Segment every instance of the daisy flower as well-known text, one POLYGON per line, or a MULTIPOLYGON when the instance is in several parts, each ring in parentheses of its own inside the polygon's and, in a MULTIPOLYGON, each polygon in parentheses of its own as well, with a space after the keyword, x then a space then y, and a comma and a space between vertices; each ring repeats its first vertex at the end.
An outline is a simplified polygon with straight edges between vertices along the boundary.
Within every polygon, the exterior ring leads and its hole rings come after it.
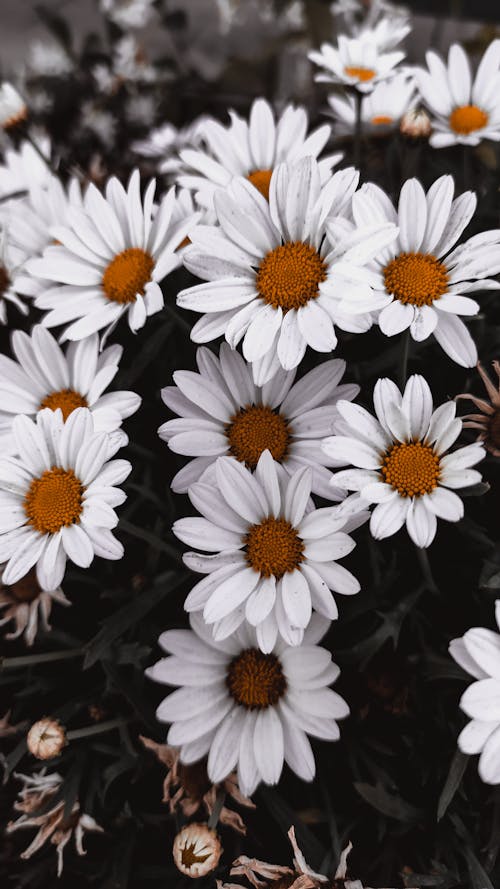
POLYGON ((339 84, 346 86, 354 87, 362 93, 368 93, 372 91, 376 83, 393 75, 395 66, 399 64, 405 56, 405 52, 393 50, 388 52, 381 50, 373 34, 369 31, 363 31, 357 36, 351 38, 345 35, 339 35, 336 48, 328 43, 321 44, 320 51, 312 51, 308 53, 309 59, 325 71, 315 76, 315 81, 339 84))
POLYGON ((312 492, 329 499, 343 499, 343 492, 331 487, 332 472, 326 468, 328 460, 319 446, 321 438, 335 431, 335 422, 338 417, 335 405, 340 398, 351 400, 359 393, 359 386, 352 384, 338 385, 345 371, 345 362, 339 359, 328 360, 306 374, 294 385, 295 371, 279 371, 270 382, 261 387, 253 382, 251 366, 224 342, 218 359, 207 347, 197 350, 198 374, 187 371, 176 371, 173 376, 175 385, 164 388, 161 393, 164 403, 180 418, 167 421, 157 431, 173 452, 194 458, 173 479, 171 485, 174 492, 185 493, 193 482, 216 483, 215 463, 219 456, 232 455, 251 470, 255 469, 262 453, 268 449, 272 456, 290 475, 305 465, 312 468, 312 492))
POLYGON ((478 361, 477 368, 485 387, 489 400, 480 398, 468 393, 459 394, 456 399, 464 399, 471 400, 480 413, 466 415, 461 418, 464 428, 470 428, 479 430, 477 441, 482 441, 487 450, 496 457, 500 457, 500 362, 493 360, 492 365, 497 377, 497 385, 491 382, 490 377, 478 361))
MULTIPOLYGON (((460 708, 471 720, 462 731, 458 739, 458 745, 461 751, 468 755, 480 754, 478 769, 480 778, 486 783, 493 785, 500 784, 500 709, 499 705, 500 683, 500 634, 489 629, 476 627, 468 630, 462 638, 452 640, 449 647, 450 654, 459 665, 476 680, 463 694, 460 701, 460 708)), ((495 614, 497 626, 500 630, 500 599, 495 602, 495 614)))
POLYGON ((34 570, 29 571, 27 575, 12 585, 3 584, 3 573, 4 565, 0 565, 0 610, 3 614, 0 620, 0 626, 13 622, 16 628, 4 636, 6 640, 17 639, 22 635, 27 646, 33 646, 39 627, 39 618, 45 631, 51 630, 49 620, 53 603, 57 602, 68 607, 71 604, 60 587, 53 590, 42 590, 38 582, 34 570))
POLYGON ((339 738, 338 720, 349 715, 348 704, 328 686, 339 676, 339 669, 332 661, 330 652, 317 644, 327 631, 329 622, 317 615, 305 632, 303 646, 293 648, 280 641, 266 654, 259 650, 255 630, 245 625, 223 642, 215 642, 201 616, 191 615, 191 630, 168 630, 160 636, 159 643, 167 656, 145 671, 151 679, 165 684, 181 687, 163 699, 156 712, 159 721, 171 723, 166 743, 180 747, 180 760, 187 764, 197 761, 208 754, 208 777, 217 784, 236 768, 241 791, 247 796, 253 793, 260 782, 272 785, 278 783, 285 762, 303 780, 312 781, 315 774, 314 755, 307 735, 333 741, 339 738))
MULTIPOLYGON (((263 97, 253 101, 248 120, 243 119, 233 111, 229 112, 231 120, 229 127, 208 118, 200 128, 200 135, 207 150, 187 148, 180 151, 180 158, 184 165, 184 171, 177 177, 178 184, 194 191, 198 205, 212 209, 216 189, 227 187, 236 175, 244 177, 268 200, 272 171, 281 163, 293 163, 306 156, 318 158, 329 139, 331 130, 330 125, 323 125, 308 134, 308 116, 304 108, 288 105, 277 120, 270 104, 263 97)), ((321 159, 318 163, 322 183, 330 177, 332 168, 343 158, 341 152, 321 159)))
POLYGON ((337 406, 345 425, 343 434, 325 439, 323 445, 327 455, 356 468, 340 471, 334 475, 334 484, 359 493, 364 502, 377 504, 371 516, 370 531, 376 539, 392 536, 405 524, 410 537, 419 548, 427 548, 436 536, 437 517, 450 521, 459 521, 464 515, 463 502, 453 490, 469 487, 481 481, 481 473, 470 468, 484 458, 484 448, 479 444, 472 444, 447 453, 462 431, 462 421, 455 417, 456 403, 450 401, 433 410, 432 393, 423 376, 415 375, 408 380, 403 395, 392 381, 385 378, 377 381, 373 397, 376 419, 361 406, 340 401, 337 406))
POLYGON ((15 287, 15 282, 24 259, 23 254, 13 245, 8 241, 6 229, 0 224, 0 324, 7 324, 7 303, 13 304, 23 314, 27 314, 28 309, 18 296, 15 287))
POLYGON ((16 415, 23 414, 34 417, 40 409, 49 408, 53 411, 61 409, 64 421, 79 407, 90 408, 95 431, 113 433, 109 435, 110 455, 128 443, 128 437, 119 429, 123 420, 138 410, 142 399, 132 391, 117 391, 104 393, 118 371, 123 349, 117 344, 99 352, 98 334, 93 334, 83 340, 70 344, 64 353, 49 331, 37 324, 30 335, 16 330, 11 337, 12 350, 17 362, 0 353, 0 449, 3 455, 15 454, 15 438, 13 432, 13 422, 16 415))
POLYGON ((456 243, 473 216, 477 202, 474 192, 465 192, 454 200, 453 176, 445 175, 436 180, 426 194, 418 179, 407 180, 402 186, 397 211, 383 190, 372 184, 365 185, 353 199, 353 216, 358 225, 378 225, 389 221, 399 225, 399 237, 386 249, 379 251, 366 271, 373 289, 366 300, 355 293, 349 292, 340 307, 357 317, 379 311, 378 323, 384 335, 393 336, 409 328, 413 340, 423 341, 432 334, 451 359, 462 366, 471 367, 477 362, 477 350, 470 334, 459 316, 475 315, 480 307, 468 294, 474 291, 499 288, 500 284, 488 277, 500 273, 500 230, 480 232, 455 248, 456 243))
POLYGON ((354 549, 355 543, 345 530, 359 525, 359 503, 347 504, 316 510, 309 505, 313 470, 306 466, 288 477, 273 460, 268 450, 260 457, 254 474, 233 457, 219 457, 215 466, 217 485, 194 483, 189 490, 190 500, 201 516, 178 519, 172 527, 175 534, 183 543, 214 555, 203 555, 193 552, 184 554, 184 563, 193 570, 208 575, 191 590, 185 602, 187 612, 203 611, 204 619, 218 640, 226 638, 246 619, 256 630, 256 640, 263 651, 271 651, 279 633, 289 645, 300 645, 314 609, 330 620, 339 616, 331 591, 349 595, 359 592, 359 583, 353 575, 334 561, 344 557, 354 549))
POLYGON ((244 178, 236 178, 227 189, 216 192, 215 205, 219 226, 199 226, 190 234, 192 245, 184 251, 184 262, 189 270, 209 282, 190 287, 177 295, 178 306, 206 314, 192 327, 191 338, 196 342, 208 342, 223 334, 232 349, 243 339, 243 353, 246 360, 254 363, 254 379, 261 385, 269 380, 280 367, 290 371, 300 363, 308 346, 320 352, 332 352, 337 342, 333 321, 345 329, 359 333, 370 328, 372 321, 368 316, 358 320, 339 312, 340 299, 352 291, 371 292, 363 266, 395 238, 398 229, 390 222, 356 228, 348 219, 332 219, 350 211, 351 201, 359 180, 359 172, 352 168, 336 172, 326 185, 322 185, 319 165, 309 156, 292 166, 284 164, 278 166, 272 175, 269 202, 244 178))
POLYGON ((37 185, 44 186, 51 180, 53 175, 48 164, 44 161, 43 157, 49 158, 51 154, 50 140, 44 135, 34 139, 40 150, 41 155, 31 143, 26 141, 22 141, 18 149, 9 148, 4 152, 3 161, 0 165, 0 196, 3 200, 0 211, 7 195, 29 190, 37 185))
POLYGON ((148 23, 154 12, 154 0, 100 0, 101 9, 105 16, 121 28, 125 30, 129 29, 142 28, 148 23))
POLYGON ((24 100, 15 88, 8 82, 2 82, 0 85, 0 126, 7 131, 14 129, 20 124, 26 121, 28 114, 28 109, 24 100))
POLYGON ((16 416, 13 425, 16 453, 20 456, 0 459, 0 561, 7 563, 3 571, 3 584, 10 586, 21 580, 35 564, 38 583, 43 589, 52 590, 59 586, 63 578, 67 557, 80 567, 89 567, 95 555, 116 560, 123 557, 123 548, 110 531, 119 523, 114 508, 124 502, 126 495, 117 486, 130 474, 131 466, 127 460, 108 460, 109 444, 107 433, 95 433, 91 411, 85 408, 75 409, 64 423, 62 411, 48 408, 37 413, 36 422, 24 415, 16 416))
POLYGON ((130 328, 135 332, 145 324, 146 317, 163 309, 163 296, 159 282, 179 265, 181 260, 176 250, 196 222, 196 214, 173 223, 175 194, 173 189, 164 197, 155 214, 153 208, 155 180, 151 181, 141 201, 139 171, 132 172, 127 191, 115 177, 108 180, 105 198, 93 184, 89 184, 83 199, 83 210, 73 205, 68 212, 68 224, 52 229, 52 234, 60 243, 45 250, 42 258, 29 260, 26 265, 30 274, 57 284, 49 287, 35 301, 37 308, 49 310, 41 322, 48 328, 69 323, 60 339, 78 340, 102 329, 107 333, 127 313, 130 328))
POLYGON ((483 56, 473 81, 469 59, 461 46, 454 43, 449 50, 447 66, 435 52, 429 50, 426 55, 428 70, 417 68, 413 71, 423 99, 433 116, 433 133, 430 138, 430 143, 435 149, 457 144, 476 146, 484 139, 500 141, 500 40, 496 39, 490 45, 483 56))
MULTIPOLYGON (((373 135, 384 134, 398 126, 402 117, 415 101, 415 84, 413 78, 404 73, 396 74, 391 80, 378 83, 373 92, 367 95, 361 106, 361 115, 365 132, 369 132, 373 135)), ((356 103, 352 94, 328 96, 328 102, 334 117, 339 123, 337 129, 339 133, 353 133, 356 123, 356 103)))

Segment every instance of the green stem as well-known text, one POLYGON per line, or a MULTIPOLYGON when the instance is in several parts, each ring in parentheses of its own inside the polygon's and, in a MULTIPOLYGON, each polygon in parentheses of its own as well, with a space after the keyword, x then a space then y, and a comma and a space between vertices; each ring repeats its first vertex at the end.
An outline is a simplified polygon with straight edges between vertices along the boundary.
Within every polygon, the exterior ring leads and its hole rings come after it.
POLYGON ((20 668, 34 665, 80 657, 85 654, 86 649, 84 647, 75 649, 67 651, 62 651, 8 658, 4 658, 0 660, 0 669, 9 669, 20 668))
POLYGON ((419 561, 425 585, 429 592, 438 593, 439 589, 433 576, 427 551, 425 548, 416 547, 417 556, 419 561))
POLYGON ((216 798, 215 804, 211 814, 208 820, 207 825, 210 829, 214 830, 216 828, 226 797, 226 792, 222 786, 218 791, 216 798))
POLYGON ((89 726, 73 730, 67 733, 66 737, 68 742, 71 741, 107 732, 125 725, 131 720, 120 718, 115 719, 100 723, 96 725, 89 726))
POLYGON ((398 378, 399 376, 399 384, 402 391, 406 384, 407 378, 408 364, 410 341, 410 328, 402 332, 401 339, 401 349, 398 378))

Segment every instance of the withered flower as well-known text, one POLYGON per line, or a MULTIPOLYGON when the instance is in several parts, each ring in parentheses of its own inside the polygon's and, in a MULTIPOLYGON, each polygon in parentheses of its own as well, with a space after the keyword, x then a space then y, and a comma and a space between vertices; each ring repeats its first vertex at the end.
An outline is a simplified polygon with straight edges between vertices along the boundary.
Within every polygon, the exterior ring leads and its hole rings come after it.
POLYGON ((33 645, 38 629, 39 616, 45 630, 50 630, 49 619, 53 602, 67 606, 71 604, 64 594, 61 588, 51 591, 42 590, 37 582, 35 569, 33 569, 24 577, 11 586, 3 585, 2 578, 4 565, 0 565, 0 610, 5 608, 0 626, 11 621, 15 621, 15 630, 5 635, 8 640, 15 639, 24 634, 24 640, 29 647, 33 645))
POLYGON ((496 457, 500 457, 500 362, 496 360, 491 363, 497 376, 497 386, 493 383, 487 373, 478 361, 477 368, 485 387, 489 400, 479 398, 469 393, 460 394, 455 398, 471 400, 480 413, 466 415, 462 418, 464 428, 479 429, 478 440, 483 442, 487 450, 496 457))
POLYGON ((64 727, 57 720, 50 717, 44 717, 32 725, 27 735, 27 745, 28 749, 37 759, 44 760, 51 759, 59 755, 66 743, 66 735, 64 727))
POLYGON ((192 878, 198 878, 212 872, 217 866, 223 850, 219 839, 215 831, 210 829, 206 823, 191 823, 182 828, 176 836, 173 845, 173 855, 175 864, 180 872, 192 878))

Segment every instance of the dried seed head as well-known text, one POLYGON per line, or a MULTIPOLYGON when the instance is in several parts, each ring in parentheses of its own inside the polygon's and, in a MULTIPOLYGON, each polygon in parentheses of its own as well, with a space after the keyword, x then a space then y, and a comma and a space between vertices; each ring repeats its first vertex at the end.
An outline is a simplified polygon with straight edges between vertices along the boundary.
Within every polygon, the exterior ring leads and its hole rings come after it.
POLYGON ((41 760, 49 760, 59 755, 66 743, 66 735, 64 727, 56 720, 50 717, 44 717, 33 724, 30 729, 27 735, 27 746, 32 755, 41 760))
POLYGON ((219 839, 215 831, 211 830, 206 823, 191 823, 182 828, 175 838, 173 846, 173 855, 176 866, 180 872, 191 878, 196 878, 204 876, 212 872, 217 866, 223 850, 219 839))

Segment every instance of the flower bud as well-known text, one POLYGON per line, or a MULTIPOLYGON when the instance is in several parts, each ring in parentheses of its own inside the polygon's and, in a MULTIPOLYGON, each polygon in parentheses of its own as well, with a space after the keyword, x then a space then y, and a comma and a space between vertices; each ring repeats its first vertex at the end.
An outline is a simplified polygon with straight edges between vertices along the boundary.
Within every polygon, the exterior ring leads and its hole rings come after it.
POLYGON ((215 831, 210 829, 206 823, 191 823, 182 828, 175 838, 173 846, 173 855, 176 866, 180 872, 191 878, 196 878, 204 876, 212 872, 217 866, 223 850, 219 839, 215 831))
POLYGON ((37 759, 44 760, 51 759, 59 755, 66 743, 66 735, 64 727, 56 720, 50 717, 44 717, 33 724, 30 729, 27 736, 27 745, 29 750, 37 759))
POLYGON ((406 112, 401 119, 400 126, 400 130, 401 134, 411 139, 427 139, 430 135, 432 131, 432 127, 430 119, 425 110, 415 108, 406 112))

